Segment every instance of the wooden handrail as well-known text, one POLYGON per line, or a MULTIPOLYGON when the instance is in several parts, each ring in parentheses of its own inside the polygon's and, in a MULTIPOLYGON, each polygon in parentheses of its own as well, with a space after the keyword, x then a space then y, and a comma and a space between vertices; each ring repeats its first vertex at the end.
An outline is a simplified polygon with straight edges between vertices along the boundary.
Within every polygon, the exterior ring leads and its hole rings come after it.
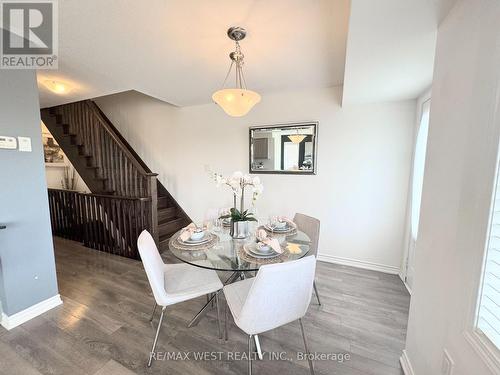
POLYGON ((146 202, 151 201, 152 197, 133 197, 125 196, 111 195, 97 194, 84 192, 76 190, 48 188, 47 190, 49 191, 58 192, 67 192, 74 193, 96 197, 109 198, 111 198, 123 200, 137 200, 146 202))
POLYGON ((157 174, 151 172, 123 138, 116 129, 102 113, 95 103, 89 100, 85 100, 54 107, 50 109, 54 115, 60 115, 63 123, 67 125, 66 134, 77 138, 77 144, 81 145, 87 155, 93 158, 92 164, 97 170, 98 176, 104 179, 108 191, 120 196, 143 197, 154 197, 152 179, 156 180, 157 174))
POLYGON ((136 161, 142 165, 145 171, 152 173, 149 167, 141 158, 134 149, 122 135, 115 126, 109 119, 106 115, 92 99, 91 104, 95 111, 100 114, 101 118, 107 123, 109 128, 121 139, 123 144, 129 151, 132 155, 136 161))
POLYGON ((48 189, 48 196, 52 231, 54 235, 82 242, 86 246, 103 251, 135 259, 139 259, 137 247, 137 238, 144 229, 153 232, 151 217, 151 198, 145 198, 121 197, 110 195, 91 194, 59 189, 48 189))
POLYGON ((89 100, 82 101, 88 106, 89 110, 93 112, 100 122, 103 127, 118 145, 119 144, 121 149, 132 162, 137 169, 143 176, 150 175, 158 175, 153 173, 152 174, 150 170, 146 170, 142 164, 138 162, 136 156, 131 153, 128 147, 116 133, 116 130, 110 127, 108 121, 102 116, 101 112, 93 101, 89 100))

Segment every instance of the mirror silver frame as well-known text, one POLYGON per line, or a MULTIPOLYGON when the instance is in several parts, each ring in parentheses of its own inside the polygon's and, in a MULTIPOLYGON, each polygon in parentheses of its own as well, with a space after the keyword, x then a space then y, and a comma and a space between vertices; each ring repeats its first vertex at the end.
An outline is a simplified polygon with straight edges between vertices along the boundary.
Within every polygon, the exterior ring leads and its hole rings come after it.
POLYGON ((319 121, 307 121, 305 122, 288 123, 271 125, 255 126, 251 126, 249 129, 249 174, 274 174, 305 175, 317 175, 317 153, 318 133, 319 121), (253 132, 256 130, 262 130, 279 128, 282 129, 301 127, 306 126, 313 126, 313 149, 312 153, 313 159, 313 166, 312 170, 284 171, 286 170, 264 170, 252 169, 253 159, 253 132))

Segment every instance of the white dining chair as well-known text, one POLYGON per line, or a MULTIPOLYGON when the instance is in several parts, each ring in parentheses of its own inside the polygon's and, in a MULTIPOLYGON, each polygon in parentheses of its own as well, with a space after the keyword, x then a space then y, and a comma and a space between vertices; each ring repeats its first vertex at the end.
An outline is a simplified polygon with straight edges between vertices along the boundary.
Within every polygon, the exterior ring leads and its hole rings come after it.
POLYGON ((162 309, 148 362, 148 367, 152 366, 151 365, 158 339, 163 320, 166 307, 177 303, 182 302, 215 292, 219 335, 222 339, 218 293, 223 286, 216 272, 211 270, 195 267, 184 263, 180 264, 164 264, 153 238, 148 231, 144 230, 140 235, 137 242, 140 255, 155 300, 155 304, 152 315, 150 320, 152 321, 157 306, 161 306, 162 309))
MULTIPOLYGON (((317 258, 318 245, 319 241, 320 229, 320 220, 310 216, 300 213, 296 213, 293 220, 299 229, 303 232, 310 238, 311 242, 309 246, 309 250, 308 255, 313 255, 317 258)), ((321 305, 320 297, 316 285, 316 280, 313 284, 315 294, 319 305, 321 305)))
POLYGON ((225 324, 227 333, 228 306, 233 317, 235 324, 248 335, 248 374, 252 375, 252 340, 254 336, 297 320, 299 321, 311 374, 314 375, 313 363, 309 355, 309 351, 302 321, 302 317, 306 314, 311 299, 316 263, 315 256, 308 256, 298 260, 261 266, 256 277, 248 279, 224 286, 223 291, 227 302, 225 324))

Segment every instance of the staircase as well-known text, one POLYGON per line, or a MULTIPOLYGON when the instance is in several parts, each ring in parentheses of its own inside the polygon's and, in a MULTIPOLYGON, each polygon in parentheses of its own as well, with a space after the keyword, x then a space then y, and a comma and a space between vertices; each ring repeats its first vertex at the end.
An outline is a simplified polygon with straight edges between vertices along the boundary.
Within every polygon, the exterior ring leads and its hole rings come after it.
MULTIPOLYGON (((157 178, 157 174, 153 173, 95 103, 90 100, 78 102, 42 109, 41 114, 42 120, 93 194, 100 197, 96 202, 102 202, 97 206, 84 212, 83 217, 91 216, 113 234, 113 243, 127 242, 128 249, 122 249, 126 256, 137 258, 135 234, 141 229, 149 229, 162 251, 168 248, 168 241, 171 235, 189 223, 190 219, 157 178), (106 204, 106 196, 110 201, 137 199, 148 203, 147 209, 135 210, 126 213, 128 225, 125 229, 123 217, 118 217, 112 204, 106 204), (139 218, 130 218, 130 215, 145 215, 149 217, 139 218)), ((58 207, 68 200, 60 198, 62 193, 57 194, 53 193, 54 207, 58 207)), ((53 213, 60 216, 69 210, 61 210, 53 213)))

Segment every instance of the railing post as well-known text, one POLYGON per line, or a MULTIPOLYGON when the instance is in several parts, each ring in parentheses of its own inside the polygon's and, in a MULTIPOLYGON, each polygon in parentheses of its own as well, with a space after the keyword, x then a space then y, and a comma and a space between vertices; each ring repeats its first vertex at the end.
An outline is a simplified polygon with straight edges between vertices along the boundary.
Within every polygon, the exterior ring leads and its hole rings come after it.
POLYGON ((155 241, 158 246, 159 244, 158 221, 158 207, 157 184, 157 173, 150 173, 152 174, 147 174, 149 186, 148 191, 149 189, 149 195, 151 199, 151 213, 150 211, 151 219, 151 228, 152 232, 151 234, 155 241))

